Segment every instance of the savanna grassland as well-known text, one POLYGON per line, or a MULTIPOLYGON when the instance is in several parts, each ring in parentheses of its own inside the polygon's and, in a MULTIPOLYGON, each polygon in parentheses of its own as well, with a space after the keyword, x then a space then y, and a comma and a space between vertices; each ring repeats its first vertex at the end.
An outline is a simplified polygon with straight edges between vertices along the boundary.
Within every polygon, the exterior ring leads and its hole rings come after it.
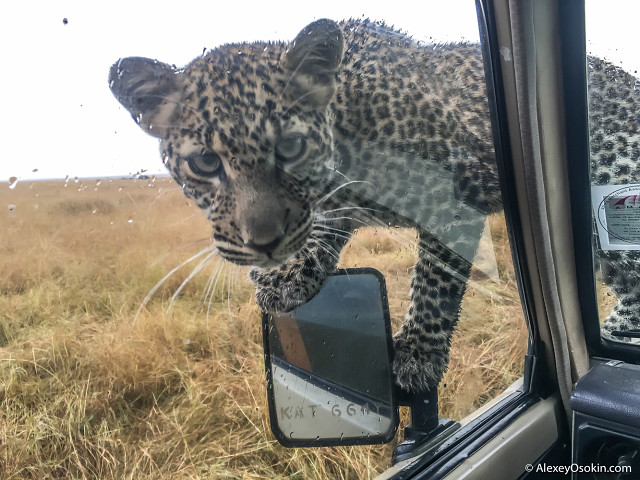
MULTIPOLYGON (((291 449, 281 448, 270 432, 266 402, 260 320, 245 269, 213 262, 185 286, 169 309, 171 298, 198 262, 191 262, 164 282, 133 321, 141 304, 156 283, 175 267, 209 245, 209 229, 203 217, 168 179, 20 182, 12 189, 0 182, 0 479, 94 478, 103 479, 368 479, 387 468, 393 446, 291 449)), ((484 249, 496 255, 499 283, 474 270, 453 344, 451 365, 440 387, 441 415, 460 419, 494 397, 521 375, 527 336, 514 277, 503 219, 499 215, 490 219, 493 242, 484 249)), ((397 326, 407 306, 410 271, 415 258, 414 231, 363 228, 343 252, 342 266, 375 266, 387 278, 392 316, 397 326)))

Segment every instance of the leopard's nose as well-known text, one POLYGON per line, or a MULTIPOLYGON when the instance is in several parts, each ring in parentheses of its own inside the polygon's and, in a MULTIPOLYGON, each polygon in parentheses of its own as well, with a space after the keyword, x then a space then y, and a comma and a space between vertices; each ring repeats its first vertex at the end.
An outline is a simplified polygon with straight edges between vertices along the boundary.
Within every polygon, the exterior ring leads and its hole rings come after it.
POLYGON ((281 243, 285 236, 284 231, 283 233, 271 241, 267 243, 257 243, 250 240, 244 242, 247 247, 249 247, 258 252, 263 253, 268 255, 275 251, 275 250, 281 243))

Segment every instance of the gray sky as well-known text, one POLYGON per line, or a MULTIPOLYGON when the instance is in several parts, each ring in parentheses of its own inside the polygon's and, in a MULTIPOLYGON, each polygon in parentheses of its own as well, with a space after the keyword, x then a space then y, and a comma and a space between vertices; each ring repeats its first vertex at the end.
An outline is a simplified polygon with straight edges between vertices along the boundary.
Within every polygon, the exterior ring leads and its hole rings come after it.
MULTIPOLYGON (((3 71, 0 77, 0 89, 3 93, 2 140, 3 150, 0 162, 0 182, 14 176, 20 179, 58 177, 124 175, 146 169, 152 174, 164 172, 157 150, 157 140, 144 134, 115 100, 108 89, 107 76, 110 65, 121 56, 145 56, 182 66, 207 48, 230 42, 261 40, 291 40, 308 22, 324 17, 338 19, 363 16, 393 24, 424 41, 478 40, 474 1, 470 0, 395 2, 375 0, 321 1, 315 7, 297 0, 284 2, 246 1, 158 1, 148 2, 112 0, 108 2, 64 1, 2 2, 0 12, 3 23, 0 40, 3 71)), ((602 0, 590 3, 590 16, 598 25, 588 24, 593 52, 616 60, 631 72, 640 69, 636 24, 640 16, 640 4, 602 0), (624 3, 623 15, 613 18, 610 12, 624 3)))

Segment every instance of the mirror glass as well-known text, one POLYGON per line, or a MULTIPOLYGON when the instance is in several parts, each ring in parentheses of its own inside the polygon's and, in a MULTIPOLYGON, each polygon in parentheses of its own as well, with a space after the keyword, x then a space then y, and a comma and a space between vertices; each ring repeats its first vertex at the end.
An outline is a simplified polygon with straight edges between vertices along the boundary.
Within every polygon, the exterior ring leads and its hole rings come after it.
POLYGON ((295 446, 372 443, 382 443, 390 441, 395 432, 398 422, 390 368, 391 351, 391 335, 387 297, 383 275, 372 268, 340 270, 326 282, 321 291, 308 302, 287 313, 265 314, 263 318, 268 389, 271 423, 274 434, 283 445, 295 446))

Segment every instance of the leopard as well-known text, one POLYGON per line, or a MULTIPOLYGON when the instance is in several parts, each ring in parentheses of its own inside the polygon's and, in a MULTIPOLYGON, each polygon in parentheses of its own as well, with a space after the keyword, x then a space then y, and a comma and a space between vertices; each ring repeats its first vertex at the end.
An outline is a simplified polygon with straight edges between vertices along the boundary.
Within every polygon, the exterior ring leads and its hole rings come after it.
MULTIPOLYGON (((588 56, 587 61, 589 96, 589 140, 591 168, 591 184, 595 186, 606 185, 625 185, 638 183, 640 176, 640 95, 640 80, 620 67, 593 56, 588 56)), ((595 248, 595 259, 603 282, 615 296, 616 302, 611 311, 601 324, 601 335, 611 340, 638 343, 640 330, 640 251, 627 248, 617 250, 595 248)), ((597 235, 594 241, 596 247, 602 246, 597 235)))
MULTIPOLYGON (((213 245, 225 261, 250 266, 249 276, 255 288, 256 301, 262 310, 288 312, 311 298, 338 267, 340 253, 359 226, 372 225, 412 227, 417 231, 418 251, 411 278, 408 310, 393 340, 393 376, 401 390, 417 393, 436 388, 447 368, 452 335, 457 324, 474 257, 487 216, 503 210, 503 202, 491 127, 481 47, 471 42, 424 44, 385 23, 366 19, 334 20, 320 19, 305 26, 291 42, 247 42, 222 45, 204 53, 182 68, 143 57, 120 58, 110 69, 109 85, 114 96, 146 133, 159 139, 161 159, 185 195, 204 212, 211 224, 213 245)), ((624 79, 612 88, 611 67, 591 58, 589 72, 602 81, 599 91, 618 87, 621 100, 634 105, 614 109, 608 96, 593 96, 594 111, 601 111, 591 126, 592 137, 618 124, 616 138, 593 143, 594 178, 606 183, 627 166, 629 178, 640 168, 632 159, 638 157, 638 93, 629 89, 626 73, 614 69, 612 77, 624 79)), ((610 324, 631 329, 640 323, 628 299, 640 305, 636 270, 622 274, 613 267, 604 269, 606 281, 621 299, 620 307, 612 311, 610 324)), ((604 259, 607 265, 619 264, 621 259, 604 259)))

